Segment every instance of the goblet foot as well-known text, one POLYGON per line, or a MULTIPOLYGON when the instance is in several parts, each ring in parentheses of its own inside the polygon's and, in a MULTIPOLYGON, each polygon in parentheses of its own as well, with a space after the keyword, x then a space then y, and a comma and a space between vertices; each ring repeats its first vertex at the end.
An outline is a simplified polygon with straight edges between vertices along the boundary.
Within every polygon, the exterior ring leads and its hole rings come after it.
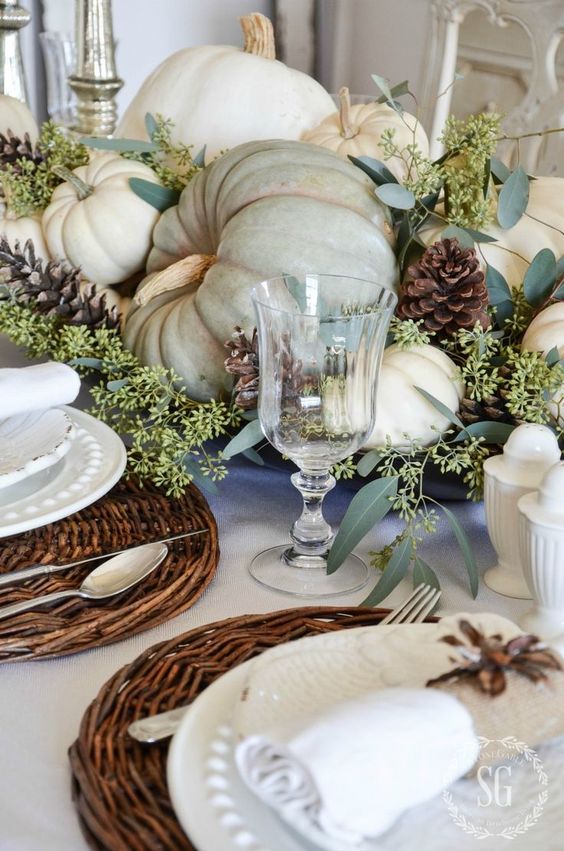
POLYGON ((249 568, 249 572, 257 582, 275 591, 299 597, 331 597, 356 592, 366 585, 370 574, 366 564, 357 556, 349 555, 336 572, 327 575, 326 560, 323 556, 299 555, 286 545, 281 545, 260 552, 253 560, 249 568))
POLYGON ((521 572, 514 569, 510 569, 498 564, 484 573, 485 584, 493 591, 502 595, 519 599, 531 599, 532 595, 521 572))

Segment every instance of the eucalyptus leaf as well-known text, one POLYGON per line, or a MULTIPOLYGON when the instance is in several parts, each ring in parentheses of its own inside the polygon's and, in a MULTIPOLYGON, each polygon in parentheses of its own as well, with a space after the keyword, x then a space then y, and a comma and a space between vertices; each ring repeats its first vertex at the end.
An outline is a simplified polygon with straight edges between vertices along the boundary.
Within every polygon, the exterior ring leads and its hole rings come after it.
POLYGON ((492 266, 488 264, 486 267, 486 283, 489 296, 489 300, 492 305, 497 305, 507 300, 512 301, 512 296, 511 291, 504 276, 496 269, 492 266))
POLYGON ((558 347, 554 346, 546 353, 545 360, 548 366, 554 366, 560 362, 560 356, 558 347))
POLYGON ((208 477, 204 476, 198 464, 189 459, 185 459, 184 464, 185 469, 189 472, 192 477, 193 481, 197 484, 199 488, 213 495, 217 495, 219 492, 217 485, 208 477))
POLYGON ((447 238, 451 239, 456 238, 462 248, 474 248, 474 239, 468 232, 466 229, 451 224, 442 232, 441 237, 443 239, 447 238))
POLYGON ((242 419, 248 421, 252 421, 258 419, 258 412, 257 408, 253 408, 253 409, 242 411, 241 415, 242 419))
POLYGON ((205 160, 206 150, 207 146, 205 144, 202 149, 192 158, 195 166, 203 168, 205 164, 205 160))
MULTIPOLYGON (((393 86, 389 91, 392 99, 396 98, 409 93, 409 84, 407 80, 405 80, 393 86)), ((390 98, 385 94, 384 94, 378 98, 377 102, 382 104, 387 102, 390 98)))
POLYGON ((473 597, 477 597, 479 580, 475 557, 468 538, 464 530, 455 515, 442 504, 441 508, 450 524, 462 553, 465 565, 468 575, 471 592, 473 597))
POLYGON ((482 185, 483 198, 487 198, 488 193, 490 188, 491 170, 491 159, 487 159, 484 174, 482 185))
POLYGON ((80 140, 85 146, 96 149, 116 151, 122 153, 152 153, 158 151, 158 146, 153 142, 138 140, 117 138, 113 139, 93 137, 85 137, 80 140))
POLYGON ((397 209, 406 210, 412 209, 415 205, 416 201, 414 193, 399 184, 388 183, 377 187, 374 192, 380 200, 389 206, 397 209))
POLYGON ((487 444, 504 444, 516 426, 511 424, 489 421, 477 422, 465 426, 464 431, 460 432, 455 438, 455 442, 463 442, 468 436, 475 437, 484 437, 487 444))
POLYGON ((495 157, 490 157, 490 167, 491 173, 500 183, 504 183, 511 174, 510 170, 502 161, 495 157))
POLYGON ((357 464, 357 472, 364 477, 370 474, 372 471, 378 464, 382 457, 381 453, 375 449, 364 454, 357 464))
POLYGON ((405 576, 408 569, 412 552, 412 544, 411 540, 408 536, 396 546, 391 557, 386 566, 377 584, 368 596, 362 601, 362 605, 369 606, 377 606, 388 596, 405 576))
POLYGON ((259 466, 264 466, 265 463, 264 460, 258 452, 252 448, 249 448, 242 451, 241 455, 242 454, 250 461, 255 464, 259 466))
POLYGON ((440 197, 440 192, 436 192, 425 196, 420 199, 420 203, 429 211, 429 213, 433 212, 440 197))
POLYGON ((264 434, 259 420, 255 419, 250 422, 234 436, 224 449, 222 453, 223 458, 230 459, 236 455, 254 446, 264 438, 264 434))
POLYGON ((511 228, 519 221, 526 209, 529 197, 529 180, 525 171, 519 165, 507 178, 504 183, 498 197, 497 218, 499 223, 502 228, 507 229, 511 228))
POLYGON ((122 379, 114 380, 107 382, 107 390, 111 392, 115 392, 121 389, 129 384, 129 379, 127 378, 122 379))
POLYGON ((340 566, 346 557, 363 538, 373 526, 377 523, 390 511, 392 504, 392 498, 397 494, 398 480, 397 476, 378 479, 369 483, 359 490, 352 500, 346 512, 329 553, 327 563, 327 573, 333 573, 340 566))
POLYGON ((79 357, 71 360, 70 363, 71 366, 83 366, 99 370, 103 368, 104 363, 102 359, 98 358, 88 357, 79 357))
POLYGON ((380 185, 392 183, 398 183, 397 179, 390 170, 386 167, 384 163, 374 158, 365 156, 358 157, 348 156, 349 160, 356 166, 366 173, 376 184, 380 185))
POLYGON ((380 90, 384 96, 386 101, 393 100, 393 95, 388 80, 380 75, 372 74, 371 76, 373 81, 380 90))
POLYGON ((132 191, 149 204, 161 212, 178 203, 180 192, 137 177, 131 177, 128 182, 132 191))
POLYGON ((496 320, 499 327, 503 326, 503 324, 513 316, 514 310, 514 304, 512 300, 500 301, 496 306, 496 320))
POLYGON ((158 124, 155 118, 151 113, 147 112, 144 120, 145 126, 148 136, 152 139, 153 135, 158 129, 158 124))
POLYGON ((414 385, 415 390, 421 394, 430 404, 450 422, 464 429, 463 423, 455 413, 443 403, 427 391, 419 386, 414 385))
POLYGON ((535 255, 528 268, 523 283, 523 291, 526 299, 529 304, 536 307, 544 301, 551 293, 556 282, 557 274, 557 265, 554 253, 548 248, 543 248, 535 255))
POLYGON ((406 254, 410 245, 413 240, 414 234, 413 228, 408 214, 406 213, 402 219, 397 233, 396 250, 400 267, 403 268, 403 266, 406 254))
POLYGON ((422 584, 426 584, 438 590, 440 589, 440 583, 436 574, 430 566, 417 555, 414 560, 413 579, 413 583, 415 588, 422 584))
POLYGON ((479 243, 492 243, 497 242, 497 239, 488 234, 478 231, 468 227, 462 229, 473 238, 474 242, 479 243))

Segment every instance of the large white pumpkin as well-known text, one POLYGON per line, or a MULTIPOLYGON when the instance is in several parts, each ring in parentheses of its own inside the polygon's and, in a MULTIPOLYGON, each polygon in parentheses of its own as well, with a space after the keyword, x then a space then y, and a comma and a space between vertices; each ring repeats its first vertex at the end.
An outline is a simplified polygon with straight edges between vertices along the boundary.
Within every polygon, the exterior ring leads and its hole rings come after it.
POLYGON ((379 377, 376 426, 365 447, 370 448, 384 446, 388 437, 394 446, 405 446, 409 442, 405 435, 417 440, 424 446, 435 443, 439 434, 444 433, 452 424, 415 388, 419 386, 456 413, 464 394, 464 385, 459 377, 456 365, 444 351, 430 345, 423 345, 404 350, 397 345, 392 345, 385 350, 379 377))
MULTIPOLYGON (((487 263, 499 271, 505 278, 510 287, 520 287, 530 262, 541 249, 550 248, 558 259, 564 255, 564 178, 554 177, 539 177, 530 182, 530 192, 528 205, 525 213, 513 228, 505 230, 495 224, 490 225, 482 230, 497 241, 490 243, 480 243, 478 254, 483 266, 487 263)), ((421 234, 427 246, 439 239, 446 225, 441 226, 423 229, 421 234)))
POLYGON ((26 104, 19 100, 7 95, 0 95, 0 133, 6 134, 8 129, 16 136, 23 137, 25 133, 28 133, 32 141, 36 141, 38 137, 39 133, 37 124, 32 114, 26 104))
POLYGON ((132 176, 158 183, 155 173, 145 164, 125 159, 112 151, 92 157, 89 163, 74 170, 66 181, 54 190, 50 204, 44 212, 42 221, 46 242, 51 256, 69 260, 72 265, 81 267, 85 277, 99 285, 115 284, 124 281, 143 268, 152 244, 152 231, 159 217, 158 211, 133 192, 128 181, 132 176))
MULTIPOLYGON (((385 155, 380 143, 384 130, 394 129, 394 141, 402 151, 409 145, 416 144, 425 157, 429 155, 429 142, 423 127, 416 117, 406 112, 399 114, 388 105, 375 102, 351 105, 349 91, 344 86, 339 93, 340 103, 340 112, 329 115, 316 127, 304 134, 303 140, 325 147, 344 157, 352 156, 357 157, 366 156, 380 160, 384 160, 385 155)), ((408 165, 403 159, 391 158, 384 163, 400 182, 404 180, 408 171, 408 165)))
POLYGON ((206 146, 206 162, 211 162, 219 153, 246 141, 272 139, 299 139, 305 131, 315 126, 328 114, 335 111, 335 106, 330 96, 319 83, 304 73, 291 69, 274 58, 274 40, 271 22, 259 13, 241 18, 245 39, 244 50, 231 46, 202 46, 184 49, 167 58, 147 79, 127 109, 117 129, 117 136, 140 139, 146 138, 145 113, 160 114, 174 123, 172 138, 194 146, 194 153, 206 146))

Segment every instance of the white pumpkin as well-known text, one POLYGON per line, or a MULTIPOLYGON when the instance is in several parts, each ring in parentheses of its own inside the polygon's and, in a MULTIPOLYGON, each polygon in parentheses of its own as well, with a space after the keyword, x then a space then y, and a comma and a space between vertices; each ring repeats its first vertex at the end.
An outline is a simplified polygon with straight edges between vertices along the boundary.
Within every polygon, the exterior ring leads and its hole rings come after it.
MULTIPOLYGON (((406 112, 399 114, 388 105, 375 102, 364 104, 351 105, 349 90, 345 86, 339 91, 340 112, 329 115, 316 127, 303 135, 303 140, 325 147, 344 157, 352 156, 357 157, 366 156, 384 161, 384 152, 380 146, 380 142, 383 132, 391 128, 395 129, 394 140, 401 150, 415 142, 425 157, 429 156, 429 144, 427 136, 421 124, 416 117, 406 112)), ((404 161, 397 158, 390 158, 384 163, 400 182, 407 176, 408 166, 404 161)))
MULTIPOLYGON (((530 182, 529 202, 525 213, 513 228, 505 230, 495 224, 490 225, 482 230, 497 241, 490 243, 480 243, 478 252, 482 265, 489 264, 502 274, 511 288, 521 286, 528 267, 535 255, 544 247, 552 250, 557 259, 564 255, 564 178, 554 177, 539 177, 530 182)), ((445 226, 422 229, 421 235, 427 246, 440 238, 445 226)))
POLYGON ((44 212, 42 222, 47 245, 52 257, 65 258, 73 265, 81 267, 84 276, 100 285, 115 284, 124 281, 143 268, 152 244, 152 231, 159 217, 158 211, 132 191, 128 182, 131 177, 138 177, 158 184, 158 179, 150 168, 142 163, 128 160, 111 151, 93 157, 89 163, 69 173, 66 180, 55 189, 50 203, 44 212))
POLYGON ((38 137, 39 133, 37 124, 31 112, 25 103, 17 99, 7 95, 0 95, 0 132, 5 134, 8 129, 16 136, 23 137, 25 133, 28 133, 32 141, 36 141, 38 137))
POLYGON ((193 145, 195 153, 206 145, 206 163, 223 151, 252 140, 279 139, 299 139, 305 131, 315 126, 328 114, 335 111, 334 102, 322 86, 306 74, 289 68, 275 59, 274 38, 271 21, 259 14, 251 14, 241 19, 245 40, 244 50, 231 46, 202 46, 183 49, 166 59, 145 81, 126 111, 117 129, 117 135, 128 138, 146 139, 145 117, 147 113, 163 115, 174 123, 172 138, 193 145))
POLYGON ((44 237, 41 221, 41 213, 30 216, 24 216, 17 218, 13 217, 10 212, 4 211, 0 218, 0 235, 5 236, 12 249, 13 249, 17 240, 22 248, 27 240, 32 239, 36 257, 44 260, 48 260, 50 256, 44 237))
POLYGON ((559 350, 560 359, 564 357, 564 302, 556 302, 540 312, 532 321, 526 331, 522 341, 522 349, 526 351, 534 351, 541 352, 545 355, 555 347, 559 350))
POLYGON ((452 424, 429 402, 415 388, 421 387, 456 413, 464 394, 464 385, 459 377, 456 365, 445 352, 430 345, 420 345, 405 351, 395 344, 385 349, 379 379, 377 405, 377 418, 375 428, 365 447, 369 449, 385 445, 388 436, 394 446, 404 446, 408 443, 405 434, 426 446, 436 442, 438 434, 444 433, 452 424))

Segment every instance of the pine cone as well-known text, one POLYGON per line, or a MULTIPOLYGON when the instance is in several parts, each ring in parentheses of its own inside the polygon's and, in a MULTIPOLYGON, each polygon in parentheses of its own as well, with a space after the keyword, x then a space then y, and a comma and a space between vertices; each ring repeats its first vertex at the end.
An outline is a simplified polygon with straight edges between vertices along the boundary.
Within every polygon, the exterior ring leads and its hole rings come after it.
POLYGON ((259 370, 257 329, 254 330, 250 341, 239 326, 236 326, 231 340, 225 342, 225 347, 229 349, 231 354, 224 362, 226 372, 239 377, 234 387, 235 394, 235 403, 244 410, 256 408, 258 399, 259 370))
POLYGON ((4 170, 7 165, 11 165, 13 173, 17 174, 21 174, 21 168, 17 163, 21 160, 28 160, 33 162, 36 166, 41 164, 46 159, 37 144, 34 146, 28 133, 25 133, 23 139, 15 135, 8 129, 6 134, 0 133, 0 170, 4 170))
POLYGON ((17 241, 13 250, 5 238, 0 238, 0 274, 3 282, 13 288, 16 301, 23 303, 33 302, 38 312, 46 315, 59 317, 68 324, 85 325, 92 329, 100 328, 120 329, 120 316, 115 306, 107 310, 105 296, 97 294, 95 284, 89 284, 81 290, 82 280, 80 270, 59 261, 46 262, 36 257, 32 241, 28 239, 22 251, 17 241))
POLYGON ((408 274, 413 279, 404 283, 396 314, 402 319, 423 320, 424 329, 435 333, 437 337, 452 336, 461 328, 472 328, 478 321, 485 330, 492 322, 485 309, 488 304, 488 297, 484 273, 480 270, 475 250, 461 248, 457 239, 446 238, 427 248, 419 262, 408 267, 408 274))

